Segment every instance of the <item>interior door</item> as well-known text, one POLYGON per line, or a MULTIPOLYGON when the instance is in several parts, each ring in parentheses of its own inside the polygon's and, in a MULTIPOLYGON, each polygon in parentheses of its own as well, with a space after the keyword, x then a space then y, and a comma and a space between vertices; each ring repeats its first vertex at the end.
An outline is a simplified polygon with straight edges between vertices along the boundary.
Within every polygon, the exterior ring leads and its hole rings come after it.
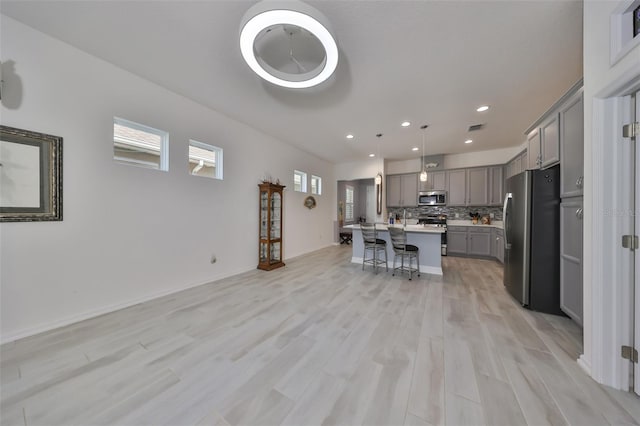
MULTIPOLYGON (((633 347, 638 348, 640 345, 640 287, 638 283, 638 278, 640 275, 640 250, 635 250, 635 257, 634 294, 634 327, 633 334, 634 338, 633 347)), ((640 150, 636 145, 640 142, 640 138, 636 136, 635 141, 636 147, 635 178, 635 212, 640 211, 640 150)), ((640 90, 632 97, 632 116, 636 123, 640 122, 640 90)), ((636 394, 640 395, 640 363, 633 364, 634 372, 634 390, 636 394)), ((635 214, 635 230, 634 234, 637 236, 640 229, 640 214, 635 214)))

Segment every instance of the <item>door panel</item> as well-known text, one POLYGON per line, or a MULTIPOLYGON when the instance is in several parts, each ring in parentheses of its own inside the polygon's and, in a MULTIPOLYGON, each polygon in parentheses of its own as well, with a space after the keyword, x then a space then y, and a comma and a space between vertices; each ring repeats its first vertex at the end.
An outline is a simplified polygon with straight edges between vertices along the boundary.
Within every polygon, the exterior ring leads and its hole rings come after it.
POLYGON ((528 165, 527 169, 538 169, 540 166, 541 141, 539 129, 535 129, 527 135, 528 147, 527 153, 528 161, 528 165))
POLYGON ((467 170, 467 194, 468 192, 467 201, 468 205, 475 206, 483 206, 487 205, 487 168, 475 168, 467 170))
POLYGON ((460 170, 453 170, 447 172, 448 185, 448 198, 447 202, 448 206, 466 205, 466 175, 467 171, 464 169, 460 170))
POLYGON ((545 168, 559 162, 559 127, 558 114, 554 114, 548 121, 542 124, 541 129, 541 167, 545 168))
MULTIPOLYGON (((638 284, 638 276, 640 276, 640 251, 636 249, 635 256, 634 293, 635 298, 634 309, 634 346, 637 350, 640 346, 640 287, 638 284)), ((640 207, 640 150, 636 146, 635 171, 635 211, 638 212, 640 207)), ((633 364, 634 372, 634 391, 640 396, 640 363, 633 364)), ((635 95, 635 105, 632 105, 632 110, 635 106, 635 121, 640 123, 640 90, 635 95)), ((635 234, 637 235, 640 229, 640 215, 635 214, 635 234)), ((636 135, 636 144, 637 144, 640 138, 636 135)))
POLYGON ((560 208, 561 231, 560 248, 560 306, 563 311, 579 324, 583 325, 583 288, 582 255, 583 234, 582 225, 582 198, 575 198, 561 203, 560 208))
POLYGON ((583 180, 583 166, 584 136, 583 113, 584 109, 583 104, 583 95, 581 91, 568 105, 562 108, 560 112, 561 140, 561 159, 562 163, 561 172, 561 197, 564 198, 582 195, 583 180))

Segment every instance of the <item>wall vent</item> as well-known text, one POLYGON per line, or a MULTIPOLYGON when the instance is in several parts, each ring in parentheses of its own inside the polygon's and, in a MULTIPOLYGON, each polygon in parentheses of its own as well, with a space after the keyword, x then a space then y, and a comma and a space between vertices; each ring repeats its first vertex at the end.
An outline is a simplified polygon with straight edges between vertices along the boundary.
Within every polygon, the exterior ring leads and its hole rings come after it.
POLYGON ((485 125, 483 124, 477 124, 469 126, 468 130, 469 132, 473 131, 477 131, 483 129, 485 125))

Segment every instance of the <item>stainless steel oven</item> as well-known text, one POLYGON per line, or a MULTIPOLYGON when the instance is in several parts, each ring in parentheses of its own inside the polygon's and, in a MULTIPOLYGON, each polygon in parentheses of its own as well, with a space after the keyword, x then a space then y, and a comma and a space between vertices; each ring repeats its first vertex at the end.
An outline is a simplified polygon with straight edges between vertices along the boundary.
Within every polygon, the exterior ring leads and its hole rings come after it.
POLYGON ((447 191, 420 191, 418 194, 418 204, 421 206, 442 206, 446 205, 447 201, 447 191))

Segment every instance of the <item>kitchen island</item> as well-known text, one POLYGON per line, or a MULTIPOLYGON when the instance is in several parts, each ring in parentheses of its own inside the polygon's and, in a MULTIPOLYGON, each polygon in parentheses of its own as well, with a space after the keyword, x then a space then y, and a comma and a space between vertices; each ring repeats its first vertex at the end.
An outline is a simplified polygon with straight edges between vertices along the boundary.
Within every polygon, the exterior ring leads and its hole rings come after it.
MULTIPOLYGON (((431 225, 406 225, 405 229, 407 236, 407 244, 413 244, 419 248, 419 256, 420 272, 437 275, 443 275, 441 257, 441 234, 445 232, 444 228, 431 225)), ((361 231, 359 225, 348 225, 344 227, 353 230, 352 249, 352 262, 362 264, 364 251, 364 245, 361 231)), ((387 262, 390 270, 393 266, 394 252, 387 226, 404 227, 399 225, 375 224, 378 231, 378 238, 385 240, 387 243, 387 262)))

